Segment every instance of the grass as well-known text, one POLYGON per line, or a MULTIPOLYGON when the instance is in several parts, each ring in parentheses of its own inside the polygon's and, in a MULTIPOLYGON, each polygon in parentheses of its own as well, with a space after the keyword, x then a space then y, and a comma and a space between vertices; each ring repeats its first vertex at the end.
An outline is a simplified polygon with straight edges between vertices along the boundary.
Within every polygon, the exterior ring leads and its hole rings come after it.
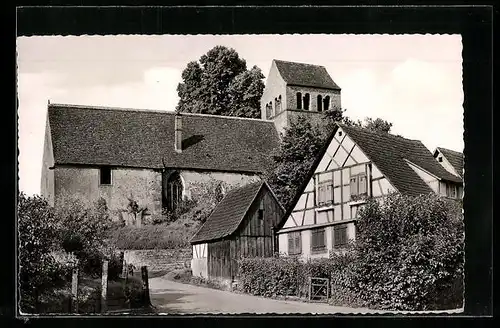
POLYGON ((137 250, 154 249, 176 249, 190 246, 189 240, 197 230, 198 226, 194 224, 189 226, 179 223, 169 224, 147 225, 139 227, 127 226, 118 228, 110 233, 110 241, 119 249, 137 250))
POLYGON ((193 277, 191 269, 178 269, 180 270, 175 270, 168 273, 163 277, 168 280, 191 285, 221 290, 226 290, 227 288, 221 284, 216 281, 194 276, 193 277))

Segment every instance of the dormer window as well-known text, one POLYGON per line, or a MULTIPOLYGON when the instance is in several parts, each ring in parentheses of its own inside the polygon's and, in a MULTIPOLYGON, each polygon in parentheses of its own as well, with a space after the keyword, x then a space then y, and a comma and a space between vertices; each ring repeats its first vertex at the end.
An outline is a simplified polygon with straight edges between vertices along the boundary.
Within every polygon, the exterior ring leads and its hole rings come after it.
POLYGON ((296 96, 297 108, 298 109, 302 109, 302 96, 301 92, 297 92, 296 96))

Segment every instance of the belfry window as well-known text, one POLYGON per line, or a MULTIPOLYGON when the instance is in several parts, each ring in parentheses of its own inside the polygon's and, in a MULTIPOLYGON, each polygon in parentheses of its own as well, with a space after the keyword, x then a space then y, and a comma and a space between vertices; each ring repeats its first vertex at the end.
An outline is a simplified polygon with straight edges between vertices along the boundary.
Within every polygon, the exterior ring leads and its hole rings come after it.
POLYGON ((303 98, 303 106, 304 110, 309 110, 310 101, 310 97, 309 93, 306 93, 303 98))
POLYGON ((323 103, 322 97, 323 96, 319 95, 317 97, 317 111, 320 112, 322 111, 322 107, 323 103))
POLYGON ((301 92, 297 92, 296 96, 297 100, 296 98, 297 105, 297 109, 302 109, 302 96, 301 92))
POLYGON ((329 110, 330 98, 329 96, 325 96, 325 98, 323 100, 323 108, 325 111, 329 110))

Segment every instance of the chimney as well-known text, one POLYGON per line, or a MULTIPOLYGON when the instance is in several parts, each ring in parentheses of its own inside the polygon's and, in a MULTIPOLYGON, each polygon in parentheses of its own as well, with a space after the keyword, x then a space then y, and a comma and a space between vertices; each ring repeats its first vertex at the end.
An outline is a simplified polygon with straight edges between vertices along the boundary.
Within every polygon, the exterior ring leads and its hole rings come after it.
POLYGON ((181 153, 182 151, 182 118, 180 114, 178 113, 176 113, 175 118, 175 134, 174 138, 175 146, 175 151, 181 153))

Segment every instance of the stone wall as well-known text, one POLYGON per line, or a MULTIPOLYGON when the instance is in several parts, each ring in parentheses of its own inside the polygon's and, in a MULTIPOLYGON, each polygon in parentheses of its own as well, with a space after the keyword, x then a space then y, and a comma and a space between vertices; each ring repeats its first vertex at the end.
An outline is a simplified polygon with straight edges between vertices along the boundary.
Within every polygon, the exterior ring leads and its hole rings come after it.
POLYGON ((128 264, 132 264, 136 267, 135 271, 140 270, 140 266, 147 266, 149 272, 162 271, 171 271, 179 269, 187 268, 191 267, 192 251, 191 247, 190 248, 170 250, 171 249, 148 250, 124 250, 124 260, 128 266, 128 264))

